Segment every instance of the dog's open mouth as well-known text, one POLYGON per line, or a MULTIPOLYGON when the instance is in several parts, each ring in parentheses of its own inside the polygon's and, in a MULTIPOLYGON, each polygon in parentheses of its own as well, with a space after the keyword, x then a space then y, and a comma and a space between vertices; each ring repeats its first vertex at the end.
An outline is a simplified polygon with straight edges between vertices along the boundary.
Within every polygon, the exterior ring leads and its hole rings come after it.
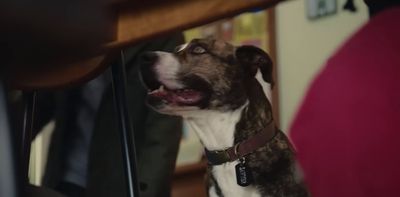
POLYGON ((188 88, 186 89, 182 89, 172 90, 161 84, 159 88, 155 90, 152 90, 147 94, 152 97, 160 99, 163 102, 170 105, 179 105, 179 106, 183 105, 190 106, 195 105, 199 103, 205 98, 205 94, 201 91, 193 89, 188 88))

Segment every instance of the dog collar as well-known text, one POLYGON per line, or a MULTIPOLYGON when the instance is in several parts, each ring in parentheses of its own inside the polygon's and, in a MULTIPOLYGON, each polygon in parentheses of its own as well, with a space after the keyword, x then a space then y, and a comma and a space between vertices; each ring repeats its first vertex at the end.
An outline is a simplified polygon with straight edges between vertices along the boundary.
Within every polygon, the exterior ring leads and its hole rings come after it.
POLYGON ((275 126, 272 121, 261 131, 247 139, 234 145, 233 147, 228 148, 224 150, 208 151, 210 150, 205 149, 205 154, 207 158, 210 165, 220 165, 227 162, 231 162, 240 159, 249 154, 253 152, 266 144, 276 136, 277 132, 275 126))

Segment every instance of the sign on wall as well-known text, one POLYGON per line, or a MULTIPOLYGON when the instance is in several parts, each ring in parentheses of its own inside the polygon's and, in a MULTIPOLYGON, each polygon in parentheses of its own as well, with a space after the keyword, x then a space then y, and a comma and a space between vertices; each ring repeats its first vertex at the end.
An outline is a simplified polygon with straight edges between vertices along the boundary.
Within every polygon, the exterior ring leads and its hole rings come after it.
POLYGON ((307 14, 308 18, 312 19, 316 19, 322 17, 334 14, 337 12, 337 1, 335 0, 306 0, 306 4, 307 14))

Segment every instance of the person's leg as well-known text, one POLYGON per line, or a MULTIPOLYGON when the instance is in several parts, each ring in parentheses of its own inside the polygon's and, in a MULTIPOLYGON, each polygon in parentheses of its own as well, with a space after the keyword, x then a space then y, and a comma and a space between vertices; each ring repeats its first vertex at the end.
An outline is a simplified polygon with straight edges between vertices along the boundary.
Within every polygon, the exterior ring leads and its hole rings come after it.
POLYGON ((10 127, 9 125, 5 92, 2 82, 0 80, 0 167, 0 196, 16 197, 18 196, 17 181, 16 171, 15 166, 17 166, 15 162, 15 151, 12 144, 13 140, 12 140, 10 127))
POLYGON ((76 184, 68 182, 63 181, 59 183, 55 189, 56 190, 65 195, 68 197, 84 197, 85 189, 82 187, 76 184))

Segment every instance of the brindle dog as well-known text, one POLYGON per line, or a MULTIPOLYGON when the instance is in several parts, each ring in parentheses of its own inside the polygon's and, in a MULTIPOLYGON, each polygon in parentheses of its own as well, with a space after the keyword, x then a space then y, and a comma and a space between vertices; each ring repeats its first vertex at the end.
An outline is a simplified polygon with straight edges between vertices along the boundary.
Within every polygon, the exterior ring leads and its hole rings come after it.
MULTIPOLYGON (((141 71, 142 80, 149 90, 147 102, 150 106, 161 113, 176 115, 182 116, 189 126, 196 132, 205 148, 210 151, 224 150, 255 135, 267 128, 269 124, 273 124, 272 110, 271 105, 255 75, 260 69, 263 79, 272 86, 272 63, 270 57, 261 49, 251 46, 244 46, 236 47, 223 41, 211 39, 196 39, 185 45, 178 47, 174 53, 156 52, 150 52, 143 55, 141 71)), ((278 130, 271 129, 265 132, 276 132, 270 141, 242 158, 250 170, 253 179, 252 184, 246 187, 239 186, 236 182, 236 174, 235 167, 240 161, 232 161, 217 165, 210 165, 208 172, 208 196, 231 197, 239 196, 248 197, 299 197, 308 196, 308 193, 302 184, 296 179, 294 153, 290 143, 284 133, 278 130)))

